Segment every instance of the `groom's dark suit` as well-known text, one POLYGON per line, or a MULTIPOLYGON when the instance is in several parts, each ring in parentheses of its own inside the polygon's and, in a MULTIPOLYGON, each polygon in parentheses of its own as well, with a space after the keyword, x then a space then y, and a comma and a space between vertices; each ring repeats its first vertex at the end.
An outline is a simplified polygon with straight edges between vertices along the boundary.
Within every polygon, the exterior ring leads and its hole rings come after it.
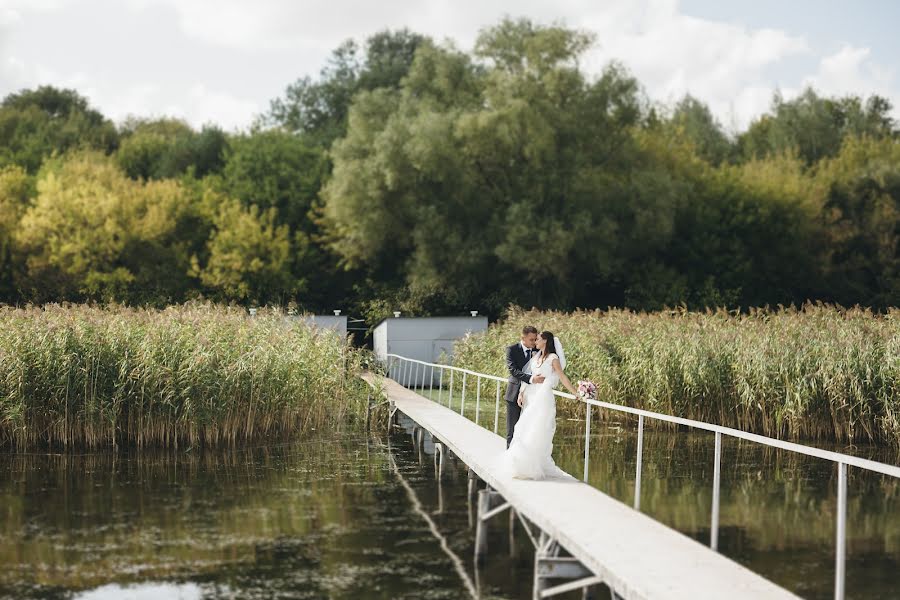
MULTIPOLYGON (((518 394, 522 383, 530 383, 531 376, 523 371, 530 360, 531 354, 526 354, 521 343, 517 343, 508 347, 506 353, 506 361, 509 372, 508 385, 505 397, 507 404, 507 448, 513 439, 514 428, 520 416, 521 410, 517 403, 518 394)), ((532 354, 537 351, 533 349, 532 354)))

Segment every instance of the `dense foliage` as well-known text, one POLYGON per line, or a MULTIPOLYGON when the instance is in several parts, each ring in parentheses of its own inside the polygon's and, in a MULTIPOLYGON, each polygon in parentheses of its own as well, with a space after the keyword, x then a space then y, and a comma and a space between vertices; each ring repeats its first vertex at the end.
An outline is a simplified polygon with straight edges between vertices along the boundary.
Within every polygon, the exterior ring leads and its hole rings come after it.
MULTIPOLYGON (((588 379, 597 384, 599 400, 723 425, 782 439, 837 441, 848 443, 877 442, 900 446, 900 404, 896 392, 900 381, 900 313, 895 308, 880 316, 863 309, 840 309, 822 305, 807 305, 801 309, 755 310, 743 315, 725 311, 691 312, 681 310, 641 313, 622 310, 561 312, 509 310, 509 316, 482 334, 470 336, 456 345, 454 364, 493 375, 505 375, 504 347, 518 339, 522 326, 531 325, 553 332, 563 340, 568 364, 565 370, 572 380, 588 379)), ((573 402, 560 402, 560 411, 570 415, 582 406, 573 402)))
POLYGON ((186 447, 228 444, 295 435, 320 426, 339 428, 354 421, 364 422, 366 415, 366 384, 356 377, 362 356, 332 332, 317 330, 275 312, 262 312, 250 319, 244 310, 190 303, 162 310, 49 305, 42 308, 0 309, 0 446, 11 445, 19 449, 46 446, 70 448, 128 446, 186 447))
POLYGON ((900 140, 890 104, 881 97, 824 98, 811 89, 792 100, 775 96, 771 109, 742 132, 726 132, 702 102, 689 96, 673 107, 653 105, 624 67, 611 63, 596 77, 583 71, 581 58, 594 41, 588 33, 506 19, 481 33, 471 54, 406 30, 378 33, 362 44, 341 44, 319 76, 298 78, 249 131, 227 134, 211 124, 198 131, 175 119, 132 119, 116 127, 74 91, 44 87, 10 95, 0 103, 0 302, 108 300, 158 306, 199 296, 245 303, 296 303, 313 312, 341 308, 374 320, 396 309, 419 315, 475 309, 498 317, 510 303, 556 309, 616 306, 647 310, 676 305, 742 307, 824 301, 882 309, 899 304, 900 140))

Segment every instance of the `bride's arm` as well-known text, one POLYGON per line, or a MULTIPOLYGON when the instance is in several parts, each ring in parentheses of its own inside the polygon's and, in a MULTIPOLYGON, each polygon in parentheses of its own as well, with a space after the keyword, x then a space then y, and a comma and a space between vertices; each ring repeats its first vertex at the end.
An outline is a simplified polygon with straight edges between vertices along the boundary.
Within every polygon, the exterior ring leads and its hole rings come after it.
POLYGON ((579 397, 579 394, 577 390, 572 384, 561 367, 558 357, 554 357, 551 364, 552 368, 557 374, 560 380, 564 385, 564 387, 577 397, 579 397))

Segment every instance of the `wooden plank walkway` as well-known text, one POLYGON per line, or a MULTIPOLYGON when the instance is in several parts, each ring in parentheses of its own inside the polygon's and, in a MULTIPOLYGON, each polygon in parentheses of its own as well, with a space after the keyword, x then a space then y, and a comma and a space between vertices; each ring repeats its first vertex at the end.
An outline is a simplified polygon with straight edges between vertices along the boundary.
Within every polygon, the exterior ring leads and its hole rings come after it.
POLYGON ((396 407, 439 440, 522 515, 554 539, 625 600, 729 599, 798 598, 789 592, 702 544, 658 522, 582 482, 530 481, 498 476, 497 464, 505 447, 505 439, 450 410, 403 387, 392 380, 368 373, 363 377, 372 385, 381 388, 396 407))

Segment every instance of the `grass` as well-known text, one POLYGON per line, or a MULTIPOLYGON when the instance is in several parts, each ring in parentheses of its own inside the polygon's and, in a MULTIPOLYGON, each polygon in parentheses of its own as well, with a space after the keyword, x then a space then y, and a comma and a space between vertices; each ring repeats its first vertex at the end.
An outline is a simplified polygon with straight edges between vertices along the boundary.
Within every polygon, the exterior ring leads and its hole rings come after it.
MULTIPOLYGON (((566 371, 572 380, 589 379, 596 383, 600 400, 719 424, 783 439, 852 443, 873 442, 900 446, 900 309, 881 314, 858 308, 851 309, 811 304, 800 308, 758 309, 742 315, 725 311, 691 312, 680 310, 640 314, 624 310, 561 312, 511 310, 507 318, 483 333, 469 336, 456 345, 454 365, 496 375, 505 375, 504 347, 518 339, 522 326, 531 324, 562 336, 569 364, 566 371)), ((574 403, 560 402, 561 416, 578 416, 583 409, 574 403)))
POLYGON ((351 375, 359 369, 362 356, 333 334, 312 329, 297 321, 287 321, 278 312, 264 311, 250 319, 242 309, 195 303, 161 310, 50 305, 42 308, 0 308, 0 444, 22 450, 37 446, 91 448, 126 446, 192 447, 198 445, 236 444, 259 439, 291 436, 313 428, 366 418, 366 385, 351 375))

